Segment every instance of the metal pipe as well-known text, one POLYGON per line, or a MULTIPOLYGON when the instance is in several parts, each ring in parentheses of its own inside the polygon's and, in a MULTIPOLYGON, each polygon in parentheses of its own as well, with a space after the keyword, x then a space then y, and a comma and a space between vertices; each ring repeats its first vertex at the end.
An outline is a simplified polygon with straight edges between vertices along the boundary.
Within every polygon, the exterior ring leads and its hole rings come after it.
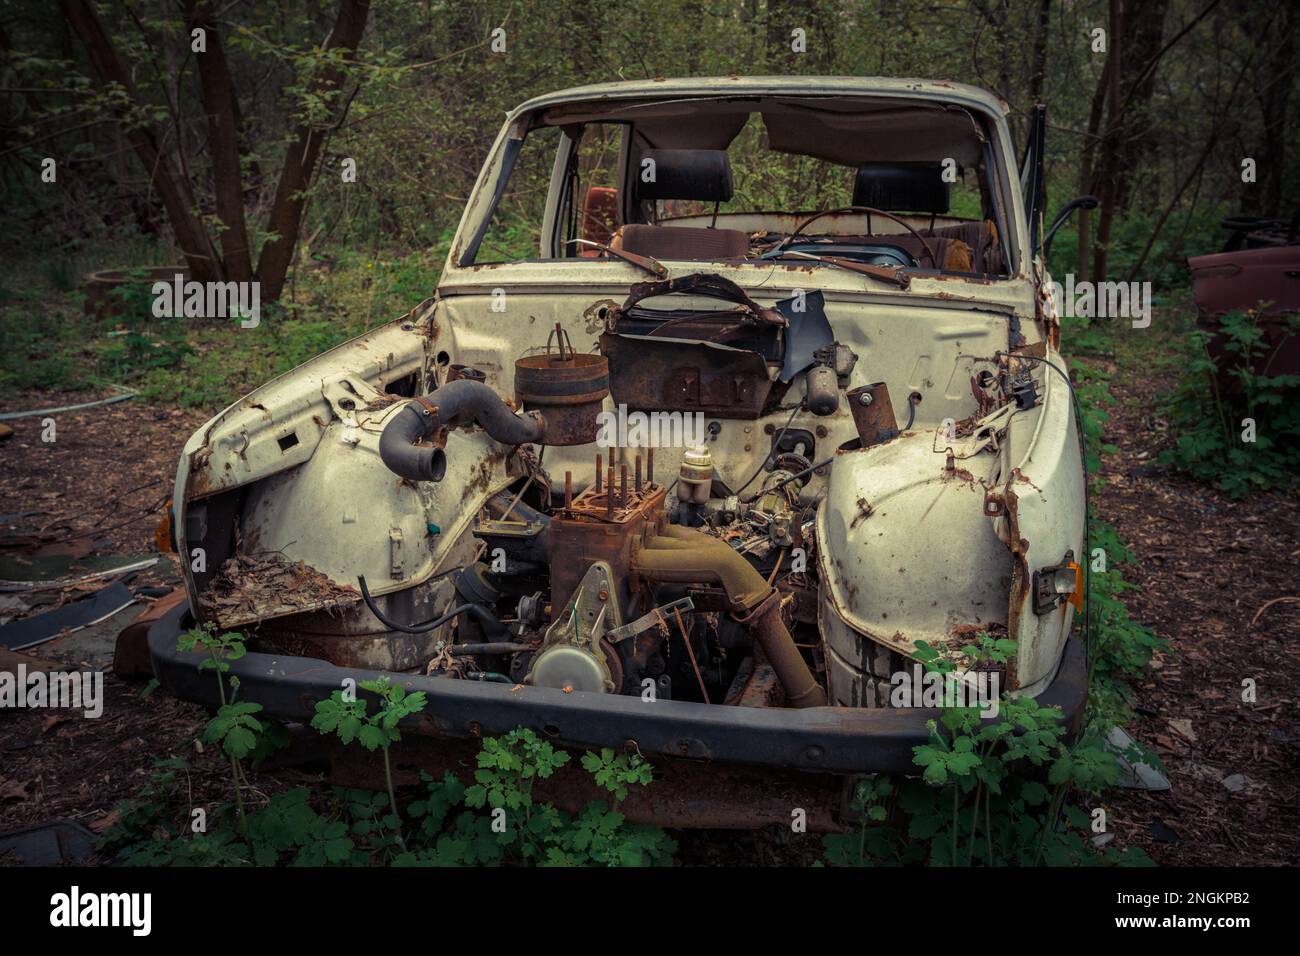
POLYGON ((495 672, 476 672, 464 675, 464 679, 485 682, 512 684, 513 682, 509 677, 495 672))
POLYGON ((785 689, 787 705, 797 708, 826 706, 825 690, 814 679, 783 621, 780 610, 781 593, 775 590, 770 599, 748 618, 735 618, 740 622, 749 626, 785 689))
POLYGON ((698 664, 689 633, 685 626, 678 608, 674 607, 673 613, 701 692, 703 703, 711 703, 710 698, 698 664))
POLYGON ((654 537, 633 557, 632 569, 646 580, 681 584, 716 583, 721 585, 732 605, 734 619, 750 628, 781 682, 790 706, 801 708, 826 705, 825 691, 817 684, 780 615, 780 595, 746 559, 721 540, 697 531, 669 524, 662 535, 654 537))

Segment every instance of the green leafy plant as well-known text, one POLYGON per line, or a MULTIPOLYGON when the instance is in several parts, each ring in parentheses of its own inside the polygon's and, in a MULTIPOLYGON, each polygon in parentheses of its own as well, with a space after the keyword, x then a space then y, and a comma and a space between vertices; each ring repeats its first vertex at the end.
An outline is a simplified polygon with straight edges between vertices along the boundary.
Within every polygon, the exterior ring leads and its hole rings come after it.
POLYGON ((532 795, 534 785, 568 764, 570 757, 528 729, 518 729, 494 740, 485 740, 474 782, 465 793, 465 805, 474 808, 489 807, 513 812, 519 823, 497 834, 498 842, 521 860, 550 865, 644 865, 667 862, 676 846, 660 829, 629 824, 616 806, 626 797, 630 786, 648 786, 652 780, 651 766, 638 755, 617 754, 610 748, 583 756, 581 763, 598 785, 614 796, 614 806, 591 800, 575 818, 548 805, 537 804, 532 795))
POLYGON ((111 289, 107 297, 107 341, 99 346, 99 359, 118 381, 126 381, 140 377, 155 369, 168 369, 176 366, 193 351, 183 317, 154 317, 152 285, 143 269, 128 270, 127 281, 111 289))
POLYGON ((232 695, 227 700, 225 675, 230 669, 230 662, 240 659, 247 653, 243 635, 237 632, 218 634, 211 628, 191 628, 178 637, 178 650, 185 652, 206 652, 209 656, 198 665, 201 670, 211 670, 215 672, 221 706, 205 729, 203 739, 206 743, 219 744, 230 760, 233 786, 241 832, 247 824, 242 788, 248 781, 241 762, 256 749, 259 735, 265 730, 264 724, 252 715, 262 712, 262 705, 250 702, 238 703, 234 699, 238 691, 238 679, 232 676, 229 680, 232 695))
POLYGON ((368 715, 366 700, 347 696, 342 690, 334 691, 328 700, 318 702, 311 726, 324 733, 335 733, 345 745, 355 740, 368 750, 382 749, 389 804, 392 816, 391 826, 397 831, 400 843, 401 819, 396 802, 390 756, 390 746, 401 739, 398 724, 403 718, 419 713, 426 705, 426 695, 422 692, 406 693, 405 688, 383 677, 376 680, 360 682, 359 687, 376 695, 380 704, 375 713, 368 715))
POLYGON ((823 840, 826 862, 836 866, 890 865, 920 864, 926 859, 926 844, 919 840, 908 840, 904 828, 899 825, 899 786, 889 775, 878 775, 857 781, 848 808, 857 821, 856 830, 847 833, 826 835, 823 840))
POLYGON ((621 802, 627 795, 629 786, 637 785, 644 786, 652 781, 652 767, 638 754, 617 753, 611 748, 603 748, 599 753, 587 753, 581 759, 582 766, 592 774, 596 782, 613 794, 616 800, 621 802))
MULTIPOLYGON (((348 820, 319 815, 310 804, 310 792, 300 788, 272 796, 267 806, 251 816, 247 834, 252 863, 268 867, 288 858, 292 865, 305 866, 339 865, 351 861, 355 844, 349 833, 348 820)), ((376 796, 367 792, 366 798, 376 796)))
POLYGON ((166 843, 179 835, 179 827, 169 826, 169 812, 175 793, 178 774, 188 769, 188 763, 181 758, 155 759, 149 781, 136 796, 118 802, 114 808, 116 821, 105 830, 97 842, 96 850, 102 857, 128 865, 151 866, 164 865, 169 861, 166 843))
MULTIPOLYGON (((1190 332, 1185 370, 1175 391, 1165 399, 1163 410, 1177 436, 1172 446, 1162 452, 1159 460, 1203 482, 1212 483, 1235 499, 1255 491, 1290 485, 1300 469, 1300 375, 1269 375, 1267 371, 1278 348, 1267 344, 1262 316, 1254 310, 1229 312, 1221 318, 1222 358, 1216 363, 1208 348, 1214 336, 1200 329, 1190 332), (1243 423, 1248 418, 1255 422, 1254 441, 1243 440, 1243 423)), ((1285 317, 1288 337, 1300 334, 1300 316, 1285 317)))
MULTIPOLYGON (((852 805, 860 817, 857 832, 823 838, 828 861, 840 865, 913 864, 922 862, 937 866, 1060 865, 1142 862, 1140 853, 1097 850, 1091 845, 1088 812, 1068 802, 1071 794, 1091 797, 1118 780, 1118 765, 1096 737, 1086 734, 1070 745, 1059 709, 1040 707, 1034 699, 1001 694, 997 717, 984 717, 979 707, 944 707, 938 720, 929 722, 929 742, 914 748, 914 762, 922 771, 921 778, 896 783, 884 775, 858 783, 852 805)), ((1005 664, 1015 652, 1015 642, 983 634, 958 652, 975 669, 1005 664)), ((921 642, 916 655, 931 672, 944 675, 954 672, 957 662, 921 642)))
POLYGON ((184 789, 177 786, 176 775, 186 769, 184 761, 160 762, 151 782, 138 798, 118 804, 119 821, 102 837, 98 848, 105 857, 127 865, 170 866, 337 866, 389 864, 399 866, 521 865, 568 866, 581 865, 636 866, 669 864, 677 844, 659 828, 629 823, 617 807, 633 787, 649 786, 653 778, 649 763, 637 754, 618 754, 608 749, 584 755, 581 764, 597 785, 611 795, 612 805, 593 799, 576 816, 534 799, 531 786, 569 764, 569 756, 522 728, 499 738, 484 739, 472 785, 467 787, 453 772, 436 778, 422 772, 420 792, 403 807, 410 825, 403 841, 389 794, 335 787, 328 796, 298 788, 273 795, 264 805, 249 812, 244 828, 231 827, 229 816, 214 816, 207 832, 193 833, 175 819, 183 814, 184 789))

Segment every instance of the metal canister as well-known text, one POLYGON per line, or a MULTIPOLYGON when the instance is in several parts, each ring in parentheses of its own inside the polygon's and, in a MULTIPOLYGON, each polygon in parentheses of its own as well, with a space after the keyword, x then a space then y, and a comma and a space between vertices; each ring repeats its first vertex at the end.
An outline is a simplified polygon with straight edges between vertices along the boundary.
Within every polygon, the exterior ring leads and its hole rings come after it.
POLYGON ((560 446, 587 444, 595 441, 599 431, 598 415, 609 392, 609 362, 604 356, 574 351, 566 333, 557 325, 544 353, 519 358, 515 364, 515 398, 522 409, 540 412, 544 422, 542 444, 560 446), (551 351, 551 339, 558 341, 557 350, 551 351))

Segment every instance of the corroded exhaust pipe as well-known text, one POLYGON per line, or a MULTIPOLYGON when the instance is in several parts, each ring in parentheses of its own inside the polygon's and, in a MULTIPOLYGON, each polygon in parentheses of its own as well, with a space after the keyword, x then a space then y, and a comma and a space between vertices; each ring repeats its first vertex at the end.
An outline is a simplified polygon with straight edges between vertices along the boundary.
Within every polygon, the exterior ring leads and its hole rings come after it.
POLYGON ((744 557, 720 540, 700 532, 669 524, 661 535, 649 539, 633 558, 632 567, 636 573, 650 581, 681 584, 716 583, 722 587, 732 605, 733 618, 748 627, 763 650, 782 684, 789 705, 798 708, 826 705, 825 692, 816 682, 780 615, 780 595, 744 557))
POLYGON ((379 452, 384 464, 397 475, 411 480, 440 481, 445 473, 445 457, 441 448, 418 445, 419 441, 433 436, 441 427, 472 421, 483 427, 492 438, 511 446, 538 441, 546 425, 537 411, 518 416, 487 384, 469 379, 460 379, 446 384, 426 396, 414 399, 387 423, 380 437, 379 452))

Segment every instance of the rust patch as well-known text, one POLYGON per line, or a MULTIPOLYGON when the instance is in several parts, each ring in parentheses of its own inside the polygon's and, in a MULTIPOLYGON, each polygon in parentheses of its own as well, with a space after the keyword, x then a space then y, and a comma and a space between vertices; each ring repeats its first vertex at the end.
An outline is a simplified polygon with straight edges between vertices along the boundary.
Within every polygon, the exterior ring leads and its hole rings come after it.
POLYGON ((970 386, 972 394, 978 405, 977 417, 982 419, 996 409, 1000 405, 998 397, 990 394, 984 387, 980 385, 978 373, 970 377, 970 386))
MULTIPOLYGON (((1018 497, 1010 487, 1014 477, 1008 480, 1003 496, 1008 528, 1008 546, 1013 556, 1012 583, 1009 602, 1007 627, 1009 635, 1018 640, 1023 607, 1028 598, 1032 577, 1029 570, 1026 558, 1029 542, 1021 538, 1018 523, 1018 497)), ((1007 665, 1006 673, 1008 690, 1019 687, 1017 663, 1014 657, 1007 665)))
POLYGON ((462 503, 472 498, 476 499, 486 495, 490 488, 493 472, 493 458, 489 456, 481 459, 475 466, 469 478, 466 482, 462 495, 462 503))
POLYGON ((874 512, 874 508, 869 503, 865 497, 859 497, 856 503, 858 510, 857 514, 851 523, 850 528, 855 528, 862 521, 871 516, 874 512))
POLYGON ((1018 467, 1013 469, 1012 474, 1012 480, 1017 481, 1024 482, 1039 493, 1040 497, 1045 501, 1046 499, 1042 489, 1038 486, 1030 479, 1022 473, 1018 467))
POLYGON ((583 311, 584 329, 587 334, 596 335, 608 330, 611 317, 620 304, 616 299, 601 299, 592 303, 583 311))
POLYGON ((985 482, 966 469, 953 467, 952 469, 945 469, 942 478, 943 481, 951 481, 955 480, 968 487, 972 491, 976 490, 977 485, 983 487, 985 482))

